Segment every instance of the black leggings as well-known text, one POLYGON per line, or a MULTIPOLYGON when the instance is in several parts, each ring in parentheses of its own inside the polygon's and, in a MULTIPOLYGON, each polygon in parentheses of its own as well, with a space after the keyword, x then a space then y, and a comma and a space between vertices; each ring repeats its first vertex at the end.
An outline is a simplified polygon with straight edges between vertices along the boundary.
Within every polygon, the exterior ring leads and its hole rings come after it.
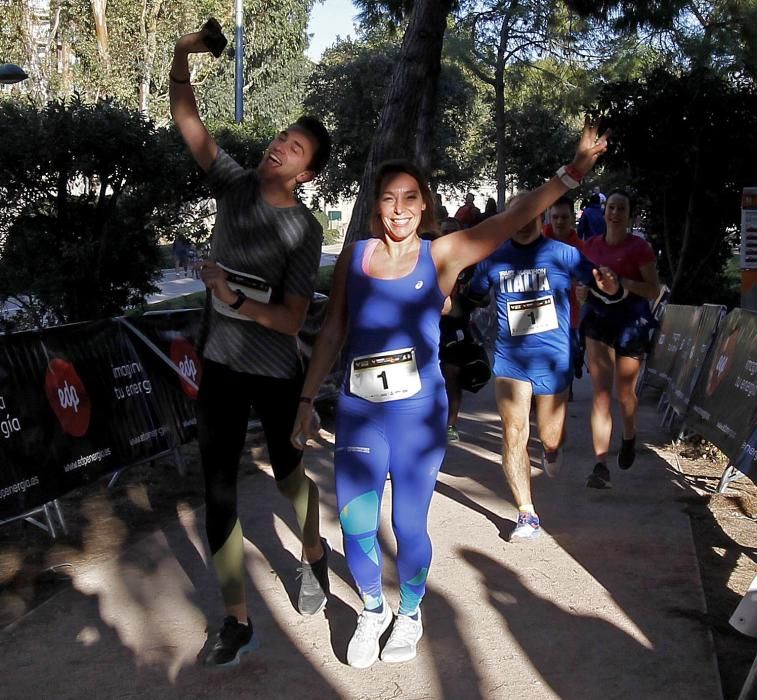
POLYGON ((296 415, 303 379, 302 374, 290 379, 273 378, 236 371, 205 358, 197 403, 199 441, 205 484, 207 535, 212 555, 216 553, 228 539, 237 521, 237 487, 238 467, 245 441, 250 410, 252 405, 262 425, 275 478, 280 485, 295 471, 301 462, 302 452, 291 445, 290 436, 296 415))

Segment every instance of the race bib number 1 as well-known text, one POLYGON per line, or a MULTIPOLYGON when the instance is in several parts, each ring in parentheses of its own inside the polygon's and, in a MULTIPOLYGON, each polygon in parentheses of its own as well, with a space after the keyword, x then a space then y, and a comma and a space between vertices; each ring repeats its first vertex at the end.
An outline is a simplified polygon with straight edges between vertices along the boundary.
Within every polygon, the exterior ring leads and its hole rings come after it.
MULTIPOLYGON (((249 274, 237 271, 217 263, 227 274, 228 284, 232 290, 240 290, 250 299, 263 303, 269 303, 272 291, 271 285, 263 279, 249 274)), ((252 321, 253 319, 231 308, 212 295, 213 308, 219 313, 228 317, 244 321, 252 321)))
POLYGON ((549 295, 541 298, 507 303, 508 319, 511 336, 520 336, 545 332, 559 328, 553 295, 549 295))
POLYGON ((410 397, 419 392, 421 388, 421 382, 417 367, 414 348, 405 348, 372 355, 357 357, 352 360, 350 370, 350 392, 371 402, 386 402, 410 397))

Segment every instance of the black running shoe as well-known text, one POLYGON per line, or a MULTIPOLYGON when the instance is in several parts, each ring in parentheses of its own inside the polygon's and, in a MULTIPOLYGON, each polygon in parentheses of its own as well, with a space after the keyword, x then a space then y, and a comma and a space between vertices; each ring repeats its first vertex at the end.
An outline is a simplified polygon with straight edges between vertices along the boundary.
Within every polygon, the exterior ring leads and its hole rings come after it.
POLYGON ((606 465, 602 462, 597 462, 592 473, 588 477, 586 485, 588 488, 603 489, 607 489, 612 487, 610 480, 610 472, 606 465))
POLYGON ((253 628, 249 617, 246 625, 239 623, 236 617, 230 616, 225 618, 216 642, 205 660, 205 664, 211 666, 237 666, 240 662, 241 655, 248 653, 259 646, 253 634, 253 628))
POLYGON ((623 438, 620 450, 617 457, 617 461, 619 469, 628 470, 633 464, 636 456, 635 449, 635 437, 628 439, 623 438))
POLYGON ((298 610, 303 615, 315 615, 323 609, 327 602, 327 597, 330 591, 328 572, 328 557, 331 546, 325 538, 320 538, 324 554, 318 561, 311 564, 303 560, 299 569, 301 576, 301 586, 298 598, 298 610))

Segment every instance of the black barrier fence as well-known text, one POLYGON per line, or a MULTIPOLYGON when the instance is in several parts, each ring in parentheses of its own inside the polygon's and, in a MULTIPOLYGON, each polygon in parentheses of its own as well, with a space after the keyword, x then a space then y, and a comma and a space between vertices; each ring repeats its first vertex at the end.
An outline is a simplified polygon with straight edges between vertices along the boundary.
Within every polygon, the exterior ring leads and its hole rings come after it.
MULTIPOLYGON (((118 318, 0 336, 0 521, 11 519, 40 507, 101 476, 163 455, 196 437, 195 402, 203 367, 195 347, 202 310, 186 310, 128 318, 118 318)), ((328 299, 318 294, 311 305, 304 335, 299 339, 304 355, 308 357, 328 299)))
POLYGON ((667 305, 653 341, 653 349, 647 359, 644 376, 640 389, 651 386, 663 389, 661 403, 667 402, 671 417, 676 414, 682 419, 682 432, 689 431, 697 433, 717 446, 730 460, 721 482, 721 491, 737 473, 756 477, 757 471, 754 467, 757 457, 757 314, 737 308, 725 316, 725 308, 717 305, 691 306, 667 305))
POLYGON ((666 389, 672 377, 675 365, 679 358, 682 350, 688 340, 692 339, 692 318, 698 313, 698 307, 693 306, 669 305, 665 307, 660 321, 660 325, 654 336, 651 350, 646 360, 643 385, 659 389, 666 389))
MULTIPOLYGON (((666 389, 667 400, 677 414, 684 415, 688 409, 693 392, 711 348, 720 323, 725 315, 726 307, 715 305, 704 305, 696 308, 691 316, 689 330, 681 342, 678 355, 670 369, 670 380, 666 389)), ((688 309, 692 307, 681 307, 688 309)))
POLYGON ((743 474, 754 474, 753 470, 757 425, 757 313, 735 308, 725 318, 720 325, 710 353, 702 367, 699 379, 694 388, 685 418, 686 426, 715 444, 743 474))
MULTIPOLYGON (((152 353, 137 345, 137 336, 117 318, 4 336, 0 340, 0 411, 2 415, 2 439, 0 443, 0 519, 11 517, 53 500, 81 485, 120 468, 151 459, 186 441, 192 434, 181 426, 193 412, 188 395, 177 400, 170 386, 181 381, 167 364, 154 362, 152 353)), ((183 337, 184 344, 191 349, 192 334, 183 337)), ((183 328, 173 331, 178 345, 183 328)))

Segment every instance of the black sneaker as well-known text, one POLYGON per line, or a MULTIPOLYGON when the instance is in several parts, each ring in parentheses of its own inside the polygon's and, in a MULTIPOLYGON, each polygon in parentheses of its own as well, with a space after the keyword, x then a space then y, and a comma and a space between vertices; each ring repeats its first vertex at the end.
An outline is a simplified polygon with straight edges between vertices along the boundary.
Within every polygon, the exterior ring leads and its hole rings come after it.
POLYGON ((326 604, 328 595, 330 591, 328 572, 328 556, 331 548, 329 543, 325 538, 321 538, 324 555, 315 563, 302 562, 299 570, 301 578, 301 586, 298 599, 298 610, 303 615, 314 615, 321 611, 326 604))
POLYGON ((239 666, 241 656, 252 651, 258 647, 258 643, 253 634, 253 628, 249 617, 246 625, 239 623, 236 617, 230 616, 224 618, 223 626, 219 632, 217 640, 205 660, 205 664, 211 666, 239 666))
POLYGON ((619 469, 628 470, 633 464, 636 456, 635 449, 635 437, 628 439, 623 438, 620 450, 617 457, 617 461, 619 469))
POLYGON ((597 462, 592 473, 588 477, 586 485, 588 488, 603 489, 607 489, 612 487, 610 480, 610 472, 606 465, 602 462, 597 462))

